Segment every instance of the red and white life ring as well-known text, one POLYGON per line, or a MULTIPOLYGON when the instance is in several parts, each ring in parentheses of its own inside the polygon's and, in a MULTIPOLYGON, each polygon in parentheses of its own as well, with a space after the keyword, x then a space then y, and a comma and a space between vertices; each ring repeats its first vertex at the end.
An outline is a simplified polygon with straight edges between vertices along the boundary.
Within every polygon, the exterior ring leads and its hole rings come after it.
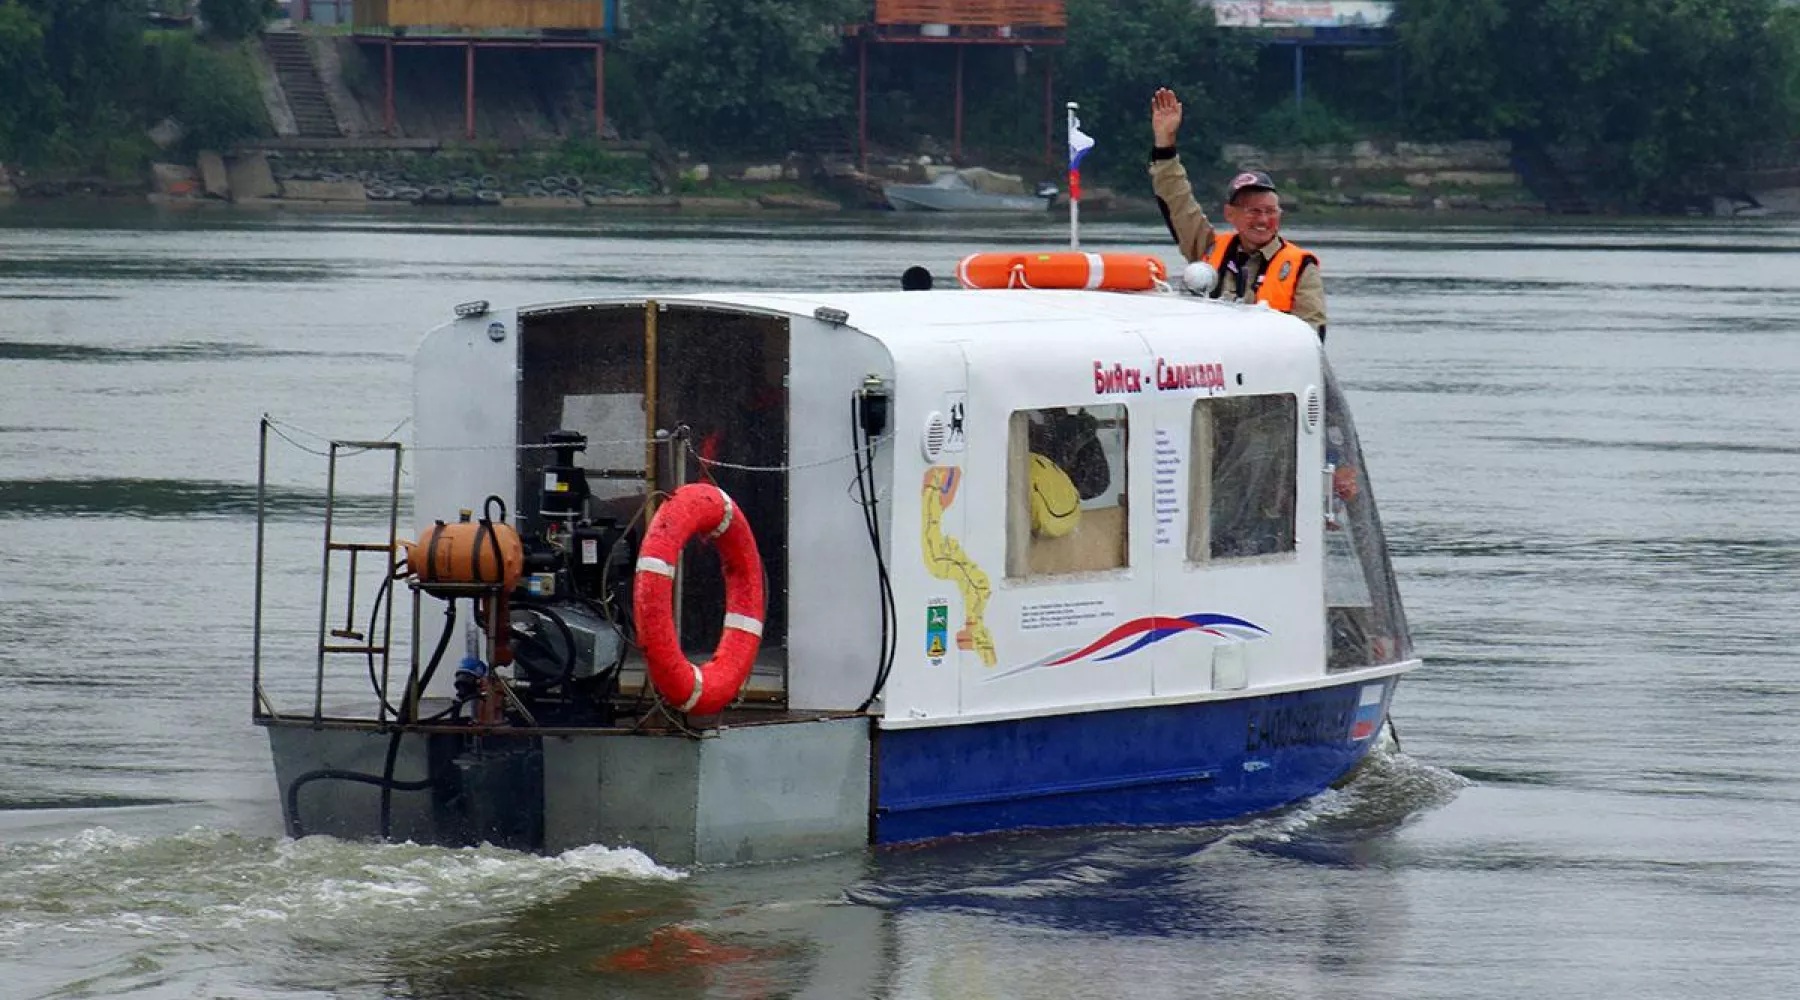
POLYGON ((680 487, 655 513, 639 551, 634 581, 633 604, 638 640, 646 658, 651 681, 665 700, 684 712, 701 715, 715 714, 731 702, 747 682, 761 641, 765 603, 762 566, 753 533, 736 504, 720 488, 703 482, 680 487), (723 630, 711 660, 701 667, 688 660, 681 648, 673 615, 674 568, 684 546, 698 534, 711 542, 719 553, 725 583, 726 605, 723 630))
POLYGON ((968 255, 958 265, 958 277, 963 287, 975 289, 1095 289, 1118 291, 1149 291, 1167 280, 1166 268, 1160 258, 1151 255, 1128 253, 1088 253, 1076 251, 1053 252, 985 252, 968 255))

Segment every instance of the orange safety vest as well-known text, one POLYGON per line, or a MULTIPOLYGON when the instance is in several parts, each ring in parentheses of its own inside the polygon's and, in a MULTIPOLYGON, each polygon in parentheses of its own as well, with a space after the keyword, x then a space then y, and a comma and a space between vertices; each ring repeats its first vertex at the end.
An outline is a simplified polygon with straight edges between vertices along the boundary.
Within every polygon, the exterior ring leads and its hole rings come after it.
MULTIPOLYGON (((1286 312, 1292 311, 1299 280, 1306 267, 1318 265, 1317 256, 1282 238, 1282 244, 1257 277, 1254 301, 1266 303, 1272 308, 1286 312)), ((1226 274, 1224 263, 1238 250, 1239 236, 1234 234, 1229 237, 1215 237, 1205 260, 1218 274, 1209 297, 1221 297, 1225 288, 1226 274)))

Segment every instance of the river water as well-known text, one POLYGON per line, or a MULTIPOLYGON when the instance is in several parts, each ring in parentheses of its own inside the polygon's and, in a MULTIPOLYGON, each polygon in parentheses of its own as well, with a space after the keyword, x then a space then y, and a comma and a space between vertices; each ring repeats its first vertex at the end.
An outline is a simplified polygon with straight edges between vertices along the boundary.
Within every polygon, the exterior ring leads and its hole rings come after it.
MULTIPOLYGON (((1017 836, 746 868, 672 870, 603 846, 547 857, 284 837, 264 735, 248 722, 256 419, 266 411, 304 433, 379 438, 407 417, 412 345, 461 301, 523 302, 647 288, 891 287, 913 262, 945 275, 963 252, 1006 245, 1055 245, 1061 231, 1041 220, 992 224, 861 215, 822 219, 175 213, 12 207, 0 216, 0 989, 5 998, 161 997, 1510 997, 1789 998, 1800 994, 1800 686, 1793 636, 1800 613, 1800 228, 1776 224, 1287 219, 1289 229, 1327 262, 1333 358, 1355 409, 1425 669, 1403 683, 1394 708, 1399 738, 1349 787, 1283 815, 1220 829, 1017 836)), ((316 459, 289 449, 276 471, 272 622, 315 623, 317 535, 301 528, 323 482, 316 459)), ((1086 244, 1167 252, 1155 220, 1088 223, 1086 244)))

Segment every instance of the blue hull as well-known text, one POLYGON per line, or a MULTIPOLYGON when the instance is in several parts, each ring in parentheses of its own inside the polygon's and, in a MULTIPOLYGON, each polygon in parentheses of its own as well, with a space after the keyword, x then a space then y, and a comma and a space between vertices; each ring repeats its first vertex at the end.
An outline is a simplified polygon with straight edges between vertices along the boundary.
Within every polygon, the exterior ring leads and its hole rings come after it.
POLYGON ((877 744, 875 842, 890 843, 1017 829, 1109 825, 1176 825, 1220 822, 1271 810, 1319 793, 1346 774, 1367 753, 1385 716, 1398 678, 1392 677, 1280 694, 1216 701, 880 732, 877 744))

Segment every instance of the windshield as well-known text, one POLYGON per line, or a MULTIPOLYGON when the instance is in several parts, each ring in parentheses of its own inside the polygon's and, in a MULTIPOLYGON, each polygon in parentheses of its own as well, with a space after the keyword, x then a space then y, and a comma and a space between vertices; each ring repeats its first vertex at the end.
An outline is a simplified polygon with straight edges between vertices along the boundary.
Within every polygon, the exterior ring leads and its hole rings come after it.
POLYGON ((1325 581, 1329 671, 1341 671, 1411 659, 1412 646, 1366 466, 1352 418, 1337 380, 1327 364, 1325 371, 1326 399, 1326 474, 1330 498, 1325 531, 1325 581))

